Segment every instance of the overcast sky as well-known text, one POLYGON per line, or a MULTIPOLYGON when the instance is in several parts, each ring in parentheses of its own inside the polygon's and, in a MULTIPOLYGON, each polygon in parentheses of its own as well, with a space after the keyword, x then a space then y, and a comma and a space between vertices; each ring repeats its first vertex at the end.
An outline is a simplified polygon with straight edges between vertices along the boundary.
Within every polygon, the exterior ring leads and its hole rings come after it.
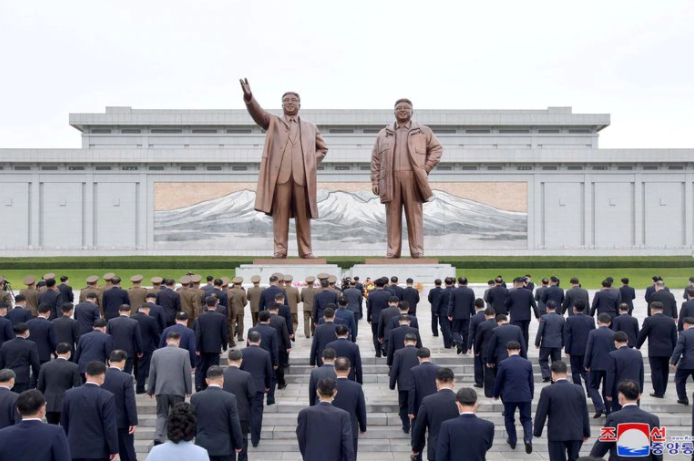
POLYGON ((694 58, 694 1, 622 1, 390 1, 218 0, 20 1, 0 0, 0 147, 80 147, 80 134, 68 125, 69 112, 103 112, 106 106, 129 106, 141 109, 227 109, 243 107, 238 78, 247 77, 258 100, 269 109, 279 107, 281 94, 288 89, 302 93, 302 108, 357 109, 390 108, 397 97, 410 97, 417 109, 545 109, 549 106, 572 106, 575 113, 611 113, 613 124, 601 133, 601 148, 631 147, 694 148, 694 58))

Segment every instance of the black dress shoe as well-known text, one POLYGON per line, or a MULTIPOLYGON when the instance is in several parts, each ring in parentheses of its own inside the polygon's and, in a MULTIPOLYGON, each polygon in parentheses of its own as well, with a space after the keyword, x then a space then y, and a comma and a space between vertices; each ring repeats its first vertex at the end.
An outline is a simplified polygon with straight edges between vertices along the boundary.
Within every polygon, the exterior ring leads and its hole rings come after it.
POLYGON ((402 427, 402 431, 406 434, 409 434, 410 430, 409 428, 402 427))
POLYGON ((252 443, 252 445, 255 449, 256 448, 258 447, 258 443, 252 443))
POLYGON ((531 442, 525 442, 525 448, 526 454, 531 454, 533 450, 531 442))
POLYGON ((599 418, 603 415, 603 411, 596 411, 596 412, 593 418, 595 419, 599 418))
POLYGON ((457 354, 461 354, 463 350, 462 345, 457 345, 457 354))
POLYGON ((283 385, 278 385, 278 389, 281 390, 286 388, 287 386, 287 384, 281 384, 283 385))
POLYGON ((438 334, 434 334, 431 336, 435 337, 439 337, 439 335, 438 334))
POLYGON ((655 393, 651 393, 649 394, 651 397, 663 399, 664 397, 664 395, 656 395, 655 393))
POLYGON ((154 440, 153 443, 154 446, 161 445, 163 442, 162 441, 154 440))
POLYGON ((543 381, 545 383, 550 382, 550 378, 543 378, 542 382, 543 381))
POLYGON ((516 444, 511 442, 509 438, 507 438, 506 441, 509 446, 513 449, 517 448, 516 447, 516 444))
POLYGON ((678 398, 677 403, 680 404, 687 406, 689 405, 689 401, 687 400, 679 400, 678 398))
POLYGON ((483 388, 483 384, 479 384, 475 383, 473 386, 477 388, 483 388))

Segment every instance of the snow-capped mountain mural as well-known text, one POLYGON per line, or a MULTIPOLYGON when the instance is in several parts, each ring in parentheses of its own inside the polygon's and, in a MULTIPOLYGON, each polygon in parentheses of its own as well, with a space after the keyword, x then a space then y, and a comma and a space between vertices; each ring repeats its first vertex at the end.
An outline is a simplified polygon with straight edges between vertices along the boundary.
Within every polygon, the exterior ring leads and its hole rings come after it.
MULTIPOLYGON (((242 249, 265 250, 272 247, 272 218, 254 210, 255 192, 251 190, 242 190, 192 205, 169 210, 156 211, 154 216, 155 246, 161 249, 172 249, 184 247, 188 249, 218 247, 225 250, 242 249)), ((521 248, 527 245, 527 213, 508 211, 435 189, 434 199, 424 205, 424 222, 425 244, 428 254, 447 254, 446 250, 462 245, 468 248, 521 248)), ((354 247, 365 254, 382 251, 385 247, 385 206, 369 191, 348 192, 319 189, 317 198, 320 218, 312 222, 312 238, 315 249, 354 247)), ((290 242, 295 241, 293 221, 290 228, 290 242)), ((406 225, 404 221, 403 230, 406 234, 406 225)))

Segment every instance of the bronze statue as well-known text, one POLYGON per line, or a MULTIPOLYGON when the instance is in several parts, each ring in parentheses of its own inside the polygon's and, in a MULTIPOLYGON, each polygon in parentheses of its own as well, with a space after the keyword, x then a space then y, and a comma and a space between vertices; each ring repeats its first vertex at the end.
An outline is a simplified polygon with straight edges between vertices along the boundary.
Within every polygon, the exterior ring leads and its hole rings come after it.
POLYGON ((298 114, 301 105, 299 95, 294 92, 287 92, 282 97, 283 116, 280 117, 263 110, 253 96, 247 79, 240 80, 247 109, 254 121, 267 132, 262 157, 256 195, 255 209, 273 217, 274 245, 274 259, 287 258, 289 221, 292 216, 295 220, 299 257, 304 258, 315 258, 311 246, 310 220, 318 217, 316 193, 317 187, 317 175, 316 168, 325 156, 328 149, 316 125, 301 119, 298 114))
POLYGON ((386 205, 387 258, 401 258, 402 222, 402 212, 404 208, 408 234, 410 251, 412 258, 420 258, 424 255, 423 240, 423 202, 430 200, 433 194, 428 182, 428 175, 440 160, 443 149, 439 141, 430 128, 412 121, 413 109, 411 101, 407 99, 399 99, 395 104, 394 112, 396 120, 394 124, 387 126, 379 132, 372 152, 371 173, 372 190, 374 194, 380 196, 380 201, 386 205))

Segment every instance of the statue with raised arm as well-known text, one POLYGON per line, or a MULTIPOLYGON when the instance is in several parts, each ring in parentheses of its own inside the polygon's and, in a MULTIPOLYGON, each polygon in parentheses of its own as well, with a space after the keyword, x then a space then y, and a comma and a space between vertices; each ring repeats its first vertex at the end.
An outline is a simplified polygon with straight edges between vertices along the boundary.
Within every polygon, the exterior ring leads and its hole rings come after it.
POLYGON ((372 152, 371 171, 372 190, 386 206, 387 258, 401 258, 402 222, 403 209, 406 219, 410 251, 412 258, 420 258, 424 256, 423 239, 423 203, 431 199, 433 194, 428 181, 428 174, 439 163, 443 149, 441 144, 429 127, 412 121, 413 109, 411 101, 407 99, 396 100, 394 112, 396 121, 380 131, 372 152))
POLYGON ((247 110, 255 122, 267 132, 261 162, 256 195, 255 210, 272 216, 274 236, 274 259, 287 258, 289 226, 289 219, 294 216, 295 222, 299 256, 306 259, 315 257, 312 251, 310 220, 318 217, 317 198, 317 166, 325 156, 328 149, 316 125, 301 119, 298 114, 301 106, 299 94, 287 91, 282 97, 283 116, 278 116, 265 111, 254 98, 247 79, 240 80, 247 110))

